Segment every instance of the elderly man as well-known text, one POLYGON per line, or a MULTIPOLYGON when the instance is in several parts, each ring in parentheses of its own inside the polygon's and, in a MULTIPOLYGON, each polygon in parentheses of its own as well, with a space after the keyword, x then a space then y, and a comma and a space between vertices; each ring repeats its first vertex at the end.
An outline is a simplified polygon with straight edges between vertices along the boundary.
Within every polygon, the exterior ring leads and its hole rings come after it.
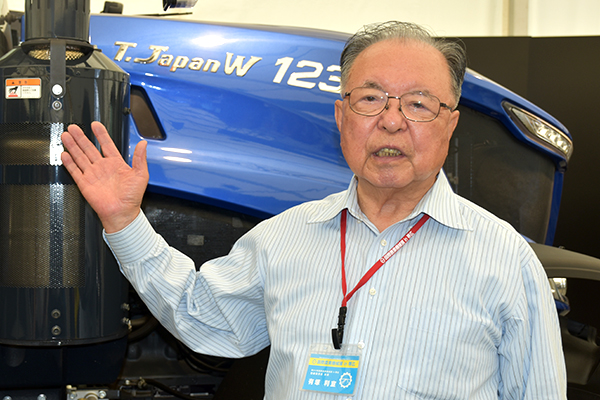
POLYGON ((132 169, 125 164, 103 126, 96 122, 92 126, 105 156, 101 155, 74 125, 62 136, 69 153, 63 153, 63 162, 102 221, 107 240, 126 275, 156 317, 178 338, 198 352, 231 357, 250 356, 271 344, 266 380, 266 399, 329 399, 341 395, 367 399, 565 399, 566 379, 556 313, 544 270, 526 242, 506 223, 453 193, 441 169, 460 113, 456 110, 465 68, 465 52, 454 43, 435 39, 417 25, 394 22, 367 27, 350 39, 342 55, 342 100, 336 101, 335 112, 343 153, 355 175, 346 191, 293 208, 256 226, 237 242, 229 255, 206 263, 198 272, 190 259, 168 245, 152 228, 139 208, 148 178, 143 141, 135 151, 132 169))

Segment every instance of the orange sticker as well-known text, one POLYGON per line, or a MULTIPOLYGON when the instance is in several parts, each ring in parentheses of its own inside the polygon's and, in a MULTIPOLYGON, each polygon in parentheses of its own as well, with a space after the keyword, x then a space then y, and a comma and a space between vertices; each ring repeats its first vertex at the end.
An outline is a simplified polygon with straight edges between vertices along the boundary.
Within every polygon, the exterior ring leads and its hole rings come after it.
POLYGON ((18 78, 16 79, 6 79, 5 84, 5 99, 37 99, 41 98, 41 78, 18 78))

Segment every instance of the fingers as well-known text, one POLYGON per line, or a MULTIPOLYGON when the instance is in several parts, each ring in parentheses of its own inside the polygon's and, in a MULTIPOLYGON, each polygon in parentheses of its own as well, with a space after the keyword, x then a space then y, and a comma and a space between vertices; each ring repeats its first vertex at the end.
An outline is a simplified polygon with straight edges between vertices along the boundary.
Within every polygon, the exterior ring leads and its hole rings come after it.
POLYGON ((121 154, 109 134, 104 125, 98 121, 94 121, 91 125, 92 130, 100 145, 103 153, 107 157, 121 157, 121 154))
POLYGON ((61 155, 61 159, 63 163, 63 164, 70 174, 76 183, 80 180, 83 174, 77 165, 74 161, 69 153, 65 152, 64 151, 61 155))
POLYGON ((103 157, 98 150, 90 140, 85 135, 79 126, 75 125, 68 125, 68 132, 65 132, 62 137, 63 142, 76 164, 83 170, 90 164, 99 160, 103 157))
MULTIPOLYGON (((124 165, 125 163, 121 154, 103 124, 99 122, 95 121, 91 124, 92 130, 102 149, 101 154, 96 147, 86 136, 80 127, 76 125, 70 125, 67 132, 63 132, 62 140, 68 152, 64 152, 61 156, 64 165, 76 181, 81 176, 95 163, 100 161, 104 158, 118 158, 124 165)), ((132 162, 132 166, 138 175, 148 179, 148 170, 146 150, 147 146, 147 141, 142 141, 137 144, 135 149, 132 162)))
MULTIPOLYGON (((103 158, 102 154, 98 150, 94 144, 87 138, 85 134, 79 126, 73 124, 68 126, 68 132, 63 133, 63 142, 71 155, 73 160, 79 167, 83 171, 91 164, 98 161, 103 158)), ((122 157, 118 149, 103 124, 95 120, 91 125, 93 132, 101 147, 104 156, 109 157, 122 157)))
POLYGON ((63 152, 61 155, 61 159, 69 171, 73 175, 76 169, 84 172, 91 164, 89 159, 82 150, 78 144, 74 136, 78 133, 74 130, 71 132, 64 132, 61 138, 62 142, 69 153, 63 152))

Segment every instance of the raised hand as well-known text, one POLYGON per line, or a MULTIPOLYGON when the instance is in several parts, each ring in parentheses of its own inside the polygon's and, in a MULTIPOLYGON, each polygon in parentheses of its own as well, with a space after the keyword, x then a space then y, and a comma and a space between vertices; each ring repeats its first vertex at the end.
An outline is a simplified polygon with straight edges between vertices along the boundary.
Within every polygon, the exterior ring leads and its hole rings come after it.
POLYGON ((101 154, 78 126, 70 125, 67 132, 63 133, 62 140, 68 152, 63 152, 61 156, 62 161, 78 186, 81 193, 98 215, 107 233, 111 233, 121 230, 134 220, 140 212, 141 203, 149 178, 146 156, 146 150, 147 142, 143 141, 138 144, 135 149, 131 167, 125 162, 104 126, 99 122, 92 122, 92 130, 101 147, 101 154))

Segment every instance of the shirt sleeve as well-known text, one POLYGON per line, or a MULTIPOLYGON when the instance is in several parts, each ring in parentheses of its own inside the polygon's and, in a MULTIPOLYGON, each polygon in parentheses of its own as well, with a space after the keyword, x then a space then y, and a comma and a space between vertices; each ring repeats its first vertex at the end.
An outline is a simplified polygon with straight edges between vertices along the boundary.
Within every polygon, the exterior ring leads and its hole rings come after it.
POLYGON ((516 308, 512 316, 505 325, 502 342, 498 349, 501 375, 499 399, 510 399, 545 400, 566 399, 566 371, 557 312, 545 272, 540 262, 529 248, 522 250, 521 259, 524 260, 521 269, 523 282, 517 283, 520 287, 516 308))
POLYGON ((104 235, 106 241, 116 258, 122 271, 155 317, 176 337, 196 352, 227 357, 244 357, 257 353, 269 344, 263 301, 263 286, 258 267, 259 261, 255 236, 249 233, 238 241, 229 255, 206 263, 197 271, 193 261, 182 253, 168 245, 155 231, 141 211, 137 218, 126 228, 118 232, 104 235))

